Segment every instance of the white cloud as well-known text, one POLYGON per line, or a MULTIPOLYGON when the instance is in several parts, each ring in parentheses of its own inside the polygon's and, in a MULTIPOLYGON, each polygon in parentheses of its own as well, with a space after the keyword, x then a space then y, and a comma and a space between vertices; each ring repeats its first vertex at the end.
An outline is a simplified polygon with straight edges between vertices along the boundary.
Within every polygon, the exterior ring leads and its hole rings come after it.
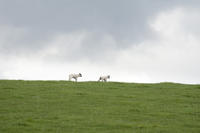
MULTIPOLYGON (((121 51, 120 58, 119 60, 125 70, 129 70, 134 75, 131 77, 135 77, 145 74, 150 80, 152 82, 170 81, 174 82, 195 83, 199 83, 199 78, 200 72, 198 68, 200 67, 200 62, 197 61, 200 60, 200 52, 199 54, 200 47, 200 43, 199 36, 192 32, 188 32, 185 28, 185 21, 183 20, 188 20, 187 25, 189 21, 188 19, 192 16, 189 14, 195 14, 197 10, 193 12, 187 9, 178 8, 171 11, 163 12, 158 14, 154 19, 150 21, 150 26, 157 36, 157 38, 152 40, 147 40, 137 45, 133 45, 132 49, 121 51)), ((199 20, 200 18, 196 16, 191 20, 191 24, 194 24, 194 20, 199 20)), ((146 82, 145 78, 140 80, 143 82, 146 82)), ((192 26, 199 25, 197 24, 192 26)))

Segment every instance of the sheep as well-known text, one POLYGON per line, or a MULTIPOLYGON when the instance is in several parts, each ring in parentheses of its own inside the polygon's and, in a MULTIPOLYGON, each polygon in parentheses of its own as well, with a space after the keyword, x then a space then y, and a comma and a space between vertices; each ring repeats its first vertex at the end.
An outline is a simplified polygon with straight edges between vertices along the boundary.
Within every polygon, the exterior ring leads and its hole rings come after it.
POLYGON ((75 79, 76 83, 77 82, 77 78, 80 77, 82 77, 82 74, 80 73, 78 74, 70 74, 69 76, 69 80, 70 82, 72 78, 75 79))
POLYGON ((107 82, 107 79, 110 79, 110 75, 106 75, 108 76, 100 76, 99 80, 97 81, 102 81, 107 82))

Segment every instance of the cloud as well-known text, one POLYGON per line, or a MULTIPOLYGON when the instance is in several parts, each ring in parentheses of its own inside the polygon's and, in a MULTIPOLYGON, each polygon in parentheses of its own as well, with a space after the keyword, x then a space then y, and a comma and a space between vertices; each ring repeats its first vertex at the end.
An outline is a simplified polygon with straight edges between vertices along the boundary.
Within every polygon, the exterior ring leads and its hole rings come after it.
MULTIPOLYGON (((44 1, 32 0, 11 1, 9 0, 5 1, 0 0, 0 25, 12 25, 15 27, 21 27, 29 30, 29 32, 25 40, 27 42, 19 45, 23 46, 29 45, 29 47, 35 46, 37 51, 37 47, 41 47, 42 44, 38 43, 37 41, 47 40, 56 34, 70 34, 76 32, 84 31, 97 34, 93 37, 98 41, 106 35, 112 36, 113 39, 117 41, 116 46, 118 49, 130 47, 129 43, 123 43, 126 42, 139 42, 146 38, 151 37, 151 32, 149 29, 147 21, 149 17, 153 15, 157 12, 170 8, 174 7, 176 2, 172 2, 158 1, 155 2, 143 0, 139 0, 131 1, 133 0, 121 1, 111 0, 107 1, 89 0, 81 1, 61 0, 56 2, 53 0, 44 1), (31 43, 35 41, 37 43, 31 43)), ((91 39, 86 43, 90 42, 89 46, 95 47, 100 45, 99 44, 95 45, 96 41, 91 39)), ((15 44, 17 48, 17 46, 20 44, 15 44)))
POLYGON ((111 35, 105 35, 100 37, 95 33, 93 33, 85 31, 77 31, 79 32, 74 32, 67 34, 65 33, 56 35, 46 42, 45 47, 44 47, 38 51, 41 56, 49 60, 52 60, 74 62, 82 60, 89 60, 95 62, 93 63, 101 62, 102 60, 106 61, 111 59, 109 58, 114 56, 115 55, 111 55, 117 50, 116 46, 116 42, 111 35))
POLYGON ((28 3, 23 1, 19 4, 7 2, 0 4, 1 8, 4 12, 0 12, 0 29, 0 65, 0 77, 11 79, 33 79, 37 80, 41 79, 46 80, 50 79, 54 80, 67 79, 68 73, 77 73, 81 72, 84 76, 80 80, 84 81, 91 80, 97 80, 99 75, 110 74, 112 81, 141 82, 160 82, 167 81, 187 83, 199 83, 200 68, 199 58, 200 42, 199 37, 200 30, 198 26, 200 19, 200 11, 195 5, 199 2, 191 1, 190 2, 184 1, 180 2, 178 1, 156 2, 138 1, 118 2, 110 1, 106 4, 103 2, 81 2, 79 3, 67 1, 69 2, 60 1, 57 5, 52 1, 47 4, 39 1, 28 3), (14 10, 7 10, 8 4, 14 10), (57 12, 58 5, 61 5, 57 12), (47 16, 47 12, 52 15, 47 16), (23 11, 28 8, 27 12, 23 11))
POLYGON ((195 16, 195 15, 191 18, 191 14, 197 14, 197 11, 194 12, 188 9, 182 8, 176 8, 175 10, 162 12, 157 15, 154 20, 148 21, 150 22, 150 26, 154 32, 157 37, 151 40, 146 40, 138 45, 134 45, 129 49, 121 51, 118 64, 120 63, 125 65, 121 65, 122 69, 128 70, 134 74, 143 74, 147 75, 152 82, 169 81, 189 83, 199 83, 198 79, 200 72, 198 69, 200 67, 200 63, 197 62, 200 58, 200 53, 198 52, 200 49, 200 42, 199 37, 196 33, 191 31, 189 33, 187 28, 185 28, 185 24, 187 24, 190 22, 185 23, 185 20, 191 19, 191 25, 195 22, 193 21, 200 19, 200 16, 195 16))

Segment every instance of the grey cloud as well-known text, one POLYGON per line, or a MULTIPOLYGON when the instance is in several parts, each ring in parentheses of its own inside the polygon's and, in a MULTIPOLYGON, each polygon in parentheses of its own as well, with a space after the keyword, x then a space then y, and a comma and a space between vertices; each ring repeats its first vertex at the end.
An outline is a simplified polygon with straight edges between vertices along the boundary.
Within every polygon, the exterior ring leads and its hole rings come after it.
MULTIPOLYGON (((109 53, 109 50, 121 49, 126 48, 137 42, 143 41, 144 39, 151 38, 152 34, 148 26, 147 20, 158 12, 178 6, 185 6, 196 5, 200 2, 196 0, 186 1, 188 0, 171 0, 167 1, 157 0, 128 0, 124 1, 108 0, 101 1, 97 0, 62 0, 58 1, 52 0, 19 0, 21 1, 13 0, 0 0, 0 25, 11 25, 15 27, 21 27, 26 29, 27 33, 20 39, 12 41, 8 44, 3 45, 4 50, 13 53, 13 49, 17 54, 27 51, 29 53, 41 50, 43 48, 48 46, 48 41, 57 33, 65 33, 70 34, 71 32, 84 30, 95 34, 83 40, 81 47, 75 51, 78 53, 74 58, 87 57, 92 59, 101 58, 100 53, 109 53), (106 35, 110 35, 115 40, 115 44, 107 44, 102 42, 102 38, 106 35)), ((68 49, 66 47, 63 46, 64 49, 68 49)), ((8 40, 12 40, 12 37, 8 40)))
POLYGON ((64 72, 68 73, 75 72, 84 72, 91 76, 91 79, 95 79, 97 74, 110 73, 115 81, 128 81, 157 82, 161 81, 190 82, 199 82, 199 62, 199 40, 200 30, 198 26, 199 18, 199 10, 200 0, 61 0, 57 1, 53 0, 0 0, 0 77, 18 78, 27 79, 59 79, 65 76, 64 72), (182 11, 180 16, 176 14, 176 8, 188 8, 182 11), (155 23, 157 19, 161 24, 161 32, 155 28, 160 24, 155 23), (165 14, 164 19, 158 16, 161 12, 165 14), (182 21, 175 17, 185 16, 182 21), (154 23, 154 29, 148 23, 154 23))
POLYGON ((84 29, 91 31, 97 31, 103 33, 108 33, 113 35, 117 38, 121 38, 136 39, 142 35, 143 37, 146 29, 146 25, 145 27, 147 17, 151 15, 157 11, 163 9, 168 2, 154 2, 138 0, 138 1, 127 0, 126 2, 122 1, 116 1, 112 0, 106 1, 89 0, 83 1, 73 1, 69 0, 56 2, 51 0, 45 1, 32 1, 28 0, 14 1, 8 1, 1 2, 1 14, 3 22, 12 24, 18 27, 26 27, 31 28, 31 32, 42 33, 40 35, 53 32, 69 32, 84 29))

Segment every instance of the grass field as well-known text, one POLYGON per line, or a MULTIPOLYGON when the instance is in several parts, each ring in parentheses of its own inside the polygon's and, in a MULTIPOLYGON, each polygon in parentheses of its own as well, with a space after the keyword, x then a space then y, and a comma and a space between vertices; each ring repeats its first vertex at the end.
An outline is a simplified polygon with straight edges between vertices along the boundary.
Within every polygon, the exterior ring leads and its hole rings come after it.
POLYGON ((200 85, 187 85, 170 83, 148 84, 127 83, 109 82, 105 83, 95 82, 77 82, 79 83, 64 81, 23 81, 1 80, 0 83, 0 133, 200 133, 200 85))

